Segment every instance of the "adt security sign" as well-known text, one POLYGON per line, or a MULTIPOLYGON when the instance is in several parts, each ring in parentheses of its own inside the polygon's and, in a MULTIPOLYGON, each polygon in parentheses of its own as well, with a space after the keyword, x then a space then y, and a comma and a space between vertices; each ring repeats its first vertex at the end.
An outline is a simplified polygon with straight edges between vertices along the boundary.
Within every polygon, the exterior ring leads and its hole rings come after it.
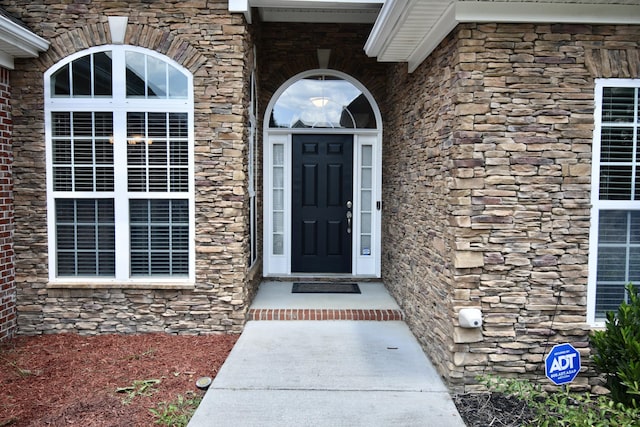
POLYGON ((545 373, 548 378, 557 385, 561 385, 569 383, 574 380, 581 368, 580 354, 571 344, 565 343, 554 346, 545 359, 545 373))

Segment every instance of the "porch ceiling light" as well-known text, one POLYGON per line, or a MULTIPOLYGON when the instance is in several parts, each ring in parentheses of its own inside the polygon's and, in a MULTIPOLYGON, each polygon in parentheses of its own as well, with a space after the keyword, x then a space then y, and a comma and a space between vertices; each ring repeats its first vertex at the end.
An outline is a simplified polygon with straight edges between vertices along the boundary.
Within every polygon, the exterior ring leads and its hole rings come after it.
POLYGON ((321 108, 325 106, 329 101, 330 100, 326 97, 311 97, 310 100, 315 107, 321 108))

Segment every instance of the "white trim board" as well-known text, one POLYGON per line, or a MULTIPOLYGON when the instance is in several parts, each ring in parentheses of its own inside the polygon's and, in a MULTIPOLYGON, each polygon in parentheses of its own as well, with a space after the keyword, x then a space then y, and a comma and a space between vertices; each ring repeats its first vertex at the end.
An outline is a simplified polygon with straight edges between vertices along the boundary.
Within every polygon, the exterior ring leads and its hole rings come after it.
POLYGON ((603 4, 567 3, 550 1, 544 2, 493 2, 471 1, 456 1, 456 19, 460 22, 541 23, 607 24, 640 24, 640 5, 603 4))

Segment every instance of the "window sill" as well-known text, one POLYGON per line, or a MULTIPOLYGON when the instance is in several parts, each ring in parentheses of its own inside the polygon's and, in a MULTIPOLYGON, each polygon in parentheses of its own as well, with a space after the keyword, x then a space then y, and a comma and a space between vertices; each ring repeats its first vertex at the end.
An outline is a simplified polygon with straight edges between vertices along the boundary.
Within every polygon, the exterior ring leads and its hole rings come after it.
POLYGON ((49 289, 148 289, 171 290, 191 290, 195 289, 195 284, 190 282, 178 283, 180 282, 101 282, 49 282, 46 287, 49 289))

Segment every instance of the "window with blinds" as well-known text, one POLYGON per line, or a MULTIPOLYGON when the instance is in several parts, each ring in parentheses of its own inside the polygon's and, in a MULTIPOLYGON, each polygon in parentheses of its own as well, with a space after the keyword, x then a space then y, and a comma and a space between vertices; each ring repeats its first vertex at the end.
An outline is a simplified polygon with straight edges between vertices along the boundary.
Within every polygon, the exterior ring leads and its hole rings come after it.
POLYGON ((602 114, 602 125, 600 133, 600 200, 640 200, 640 170, 637 166, 640 162, 640 152, 637 148, 637 144, 639 132, 638 119, 638 88, 614 87, 604 87, 603 91, 602 114))
POLYGON ((115 272, 115 264, 114 205, 112 199, 57 199, 55 208, 56 218, 57 266, 58 274, 64 276, 113 276, 115 272))
POLYGON ((52 152, 54 191, 113 191, 114 187, 113 148, 113 116, 111 112, 53 112, 52 116, 52 152))
POLYGON ((193 279, 193 99, 191 74, 169 59, 147 49, 119 45, 98 47, 75 55, 55 66, 44 75, 49 82, 45 95, 45 109, 47 121, 47 194, 49 206, 50 257, 51 280, 83 279, 87 278, 132 281, 148 278, 193 279))
POLYGON ((189 212, 187 200, 130 200, 131 266, 131 276, 149 276, 158 275, 171 276, 188 274, 189 260, 189 212))
POLYGON ((597 112, 594 142, 594 187, 597 186, 596 196, 592 199, 594 207, 592 231, 597 237, 597 247, 592 249, 596 265, 595 278, 595 295, 593 309, 594 319, 604 319, 607 311, 616 310, 620 303, 628 297, 625 293, 625 285, 630 282, 640 283, 640 151, 639 147, 640 125, 640 81, 607 80, 598 82, 596 97, 600 102, 597 112))
POLYGON ((128 186, 129 191, 170 192, 183 192, 188 190, 188 145, 188 126, 187 113, 164 113, 130 112, 127 116, 127 144, 128 186))

